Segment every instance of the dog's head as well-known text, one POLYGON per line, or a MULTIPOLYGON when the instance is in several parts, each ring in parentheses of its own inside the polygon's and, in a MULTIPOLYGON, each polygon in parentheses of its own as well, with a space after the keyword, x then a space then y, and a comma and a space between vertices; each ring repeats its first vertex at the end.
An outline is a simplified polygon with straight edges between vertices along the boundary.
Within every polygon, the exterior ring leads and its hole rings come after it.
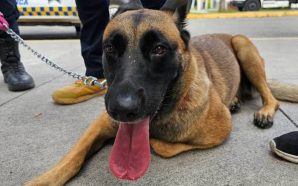
POLYGON ((188 51, 188 44, 190 36, 188 32, 184 30, 186 13, 187 0, 168 0, 160 10, 154 10, 144 9, 138 0, 132 0, 131 2, 122 6, 107 26, 104 33, 103 44, 103 63, 105 75, 109 88, 105 98, 105 102, 107 111, 112 118, 118 121, 134 123, 136 121, 148 117, 152 118, 157 111, 171 87, 179 77, 182 69, 182 54, 188 51))

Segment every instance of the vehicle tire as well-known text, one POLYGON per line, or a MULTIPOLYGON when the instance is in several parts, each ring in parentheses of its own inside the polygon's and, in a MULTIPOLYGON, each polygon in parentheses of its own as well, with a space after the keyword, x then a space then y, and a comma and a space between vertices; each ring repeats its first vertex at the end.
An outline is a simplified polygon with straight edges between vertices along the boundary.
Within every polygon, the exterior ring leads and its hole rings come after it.
POLYGON ((239 12, 240 11, 243 11, 243 7, 238 7, 239 12))
POLYGON ((188 0, 187 8, 186 12, 187 10, 187 13, 189 13, 191 9, 192 1, 193 0, 188 0))
POLYGON ((261 8, 261 4, 259 0, 247 0, 243 8, 243 11, 257 11, 261 8))
POLYGON ((119 7, 119 5, 114 4, 110 4, 109 9, 111 19, 117 11, 119 7))
POLYGON ((81 26, 79 25, 80 26, 75 26, 76 33, 79 34, 81 31, 81 26))

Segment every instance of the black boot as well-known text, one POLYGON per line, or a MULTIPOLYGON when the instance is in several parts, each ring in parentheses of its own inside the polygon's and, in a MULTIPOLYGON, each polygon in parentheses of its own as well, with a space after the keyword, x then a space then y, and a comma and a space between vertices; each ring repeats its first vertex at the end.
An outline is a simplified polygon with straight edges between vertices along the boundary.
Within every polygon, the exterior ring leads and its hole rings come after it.
POLYGON ((14 91, 21 91, 33 88, 35 85, 32 77, 26 72, 24 67, 20 60, 20 55, 19 51, 18 42, 16 42, 12 39, 9 37, 0 37, 0 59, 2 66, 1 65, 1 70, 3 74, 5 83, 9 84, 8 85, 9 90, 14 91))

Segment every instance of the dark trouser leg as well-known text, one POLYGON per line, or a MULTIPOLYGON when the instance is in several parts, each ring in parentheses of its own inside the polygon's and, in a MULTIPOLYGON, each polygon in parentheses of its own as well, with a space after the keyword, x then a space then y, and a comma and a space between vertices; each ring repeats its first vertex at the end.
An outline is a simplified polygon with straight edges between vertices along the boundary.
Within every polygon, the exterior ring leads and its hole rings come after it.
POLYGON ((167 0, 141 0, 142 3, 145 8, 152 9, 160 9, 165 2, 167 0))
POLYGON ((76 0, 77 7, 79 14, 80 19, 83 25, 81 32, 81 38, 80 36, 81 44, 81 50, 84 60, 86 68, 86 76, 93 76, 99 78, 103 78, 102 57, 102 38, 103 32, 109 20, 109 0, 76 0))

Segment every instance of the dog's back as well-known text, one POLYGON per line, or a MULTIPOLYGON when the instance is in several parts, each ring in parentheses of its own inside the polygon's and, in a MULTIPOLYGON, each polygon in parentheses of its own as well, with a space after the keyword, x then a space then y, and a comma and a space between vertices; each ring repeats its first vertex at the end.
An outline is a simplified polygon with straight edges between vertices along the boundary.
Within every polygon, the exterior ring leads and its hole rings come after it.
POLYGON ((232 36, 224 34, 213 34, 207 35, 199 36, 192 38, 192 45, 199 53, 203 59, 209 78, 215 87, 217 91, 220 95, 223 101, 226 105, 230 104, 236 95, 239 87, 240 81, 240 69, 238 61, 237 63, 237 58, 234 53, 231 42, 232 36))

